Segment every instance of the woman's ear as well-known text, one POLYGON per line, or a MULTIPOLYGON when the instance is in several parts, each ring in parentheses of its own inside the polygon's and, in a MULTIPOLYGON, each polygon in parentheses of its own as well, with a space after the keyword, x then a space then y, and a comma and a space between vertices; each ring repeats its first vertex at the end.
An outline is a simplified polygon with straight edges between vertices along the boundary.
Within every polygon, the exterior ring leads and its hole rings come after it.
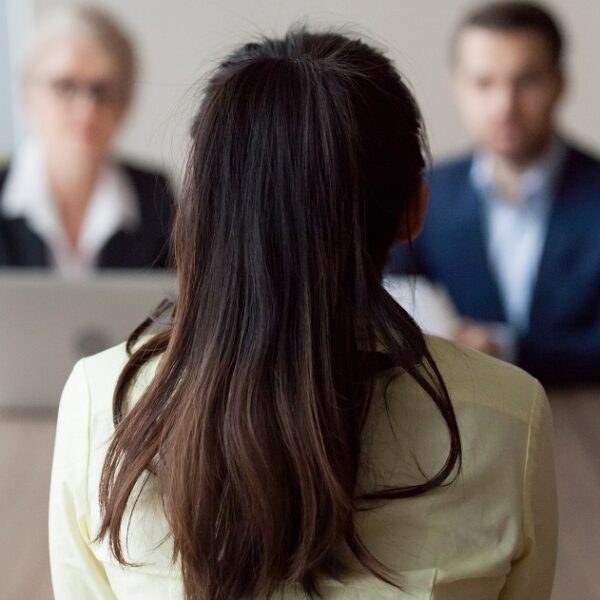
POLYGON ((428 204, 429 187, 424 177, 422 176, 418 185, 415 197, 413 198, 407 211, 407 222, 400 223, 397 235, 397 241, 406 242, 414 240, 420 232, 423 226, 428 204))

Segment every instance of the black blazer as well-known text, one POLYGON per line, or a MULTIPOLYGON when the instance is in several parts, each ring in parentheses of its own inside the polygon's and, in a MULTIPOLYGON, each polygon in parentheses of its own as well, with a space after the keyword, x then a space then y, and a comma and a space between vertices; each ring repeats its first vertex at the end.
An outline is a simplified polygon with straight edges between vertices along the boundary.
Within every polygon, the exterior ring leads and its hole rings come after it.
MULTIPOLYGON (((127 163, 120 162, 119 166, 130 179, 137 199, 140 217, 140 223, 135 230, 119 230, 107 241, 100 254, 98 262, 98 268, 119 268, 134 269, 167 268, 169 260, 169 234, 174 205, 174 199, 167 180, 162 174, 145 170, 127 163)), ((0 266, 13 267, 49 267, 48 249, 43 240, 30 229, 24 218, 9 218, 0 214, 0 266)), ((3 189, 9 167, 0 168, 0 191, 3 189)))

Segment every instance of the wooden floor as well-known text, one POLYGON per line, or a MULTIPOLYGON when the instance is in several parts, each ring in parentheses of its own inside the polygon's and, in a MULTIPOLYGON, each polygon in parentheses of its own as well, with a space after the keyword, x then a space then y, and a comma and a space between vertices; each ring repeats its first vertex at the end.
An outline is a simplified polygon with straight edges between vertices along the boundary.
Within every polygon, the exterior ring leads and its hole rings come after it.
POLYGON ((600 600, 600 390, 574 390, 567 393, 550 394, 555 428, 555 445, 560 516, 558 561, 553 600, 600 600))
MULTIPOLYGON (((52 598, 48 567, 46 517, 50 467, 54 433, 54 417, 50 415, 5 415, 0 415, 0 541, 0 600, 48 600, 52 598)), ((559 555, 553 600, 600 600, 600 473, 600 390, 580 390, 551 395, 556 435, 557 473, 561 514, 559 555)))
POLYGON ((0 600, 48 600, 52 599, 47 548, 47 509, 50 472, 56 418, 47 414, 37 415, 0 415, 0 541, 0 600))

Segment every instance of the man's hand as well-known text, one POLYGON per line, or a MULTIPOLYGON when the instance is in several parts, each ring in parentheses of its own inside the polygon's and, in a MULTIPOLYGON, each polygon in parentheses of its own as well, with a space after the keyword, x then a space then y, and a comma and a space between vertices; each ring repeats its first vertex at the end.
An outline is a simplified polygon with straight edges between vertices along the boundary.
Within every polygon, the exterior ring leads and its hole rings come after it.
POLYGON ((496 357, 500 357, 500 349, 497 342, 492 328, 483 323, 469 320, 460 320, 451 340, 461 344, 468 346, 477 350, 496 357))

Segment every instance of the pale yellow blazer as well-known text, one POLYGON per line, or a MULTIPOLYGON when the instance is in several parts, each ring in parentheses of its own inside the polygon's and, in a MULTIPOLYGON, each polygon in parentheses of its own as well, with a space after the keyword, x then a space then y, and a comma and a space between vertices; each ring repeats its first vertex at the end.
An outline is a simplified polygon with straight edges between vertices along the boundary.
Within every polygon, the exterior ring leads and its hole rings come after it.
MULTIPOLYGON (((462 469, 453 483, 420 497, 381 503, 371 511, 356 514, 357 525, 368 548, 381 561, 400 575, 402 591, 383 583, 368 574, 354 576, 344 583, 326 582, 322 588, 325 599, 470 600, 545 600, 550 597, 556 553, 557 520, 551 421, 547 398, 538 382, 517 368, 434 337, 427 340, 450 392, 459 423, 464 451, 462 469)), ((98 484, 107 445, 112 433, 112 397, 115 383, 127 359, 123 345, 77 363, 61 398, 52 475, 49 526, 52 581, 57 600, 117 599, 167 600, 183 598, 179 566, 171 563, 171 541, 161 543, 169 531, 152 482, 145 488, 133 514, 126 555, 143 566, 125 569, 116 563, 105 545, 91 542, 99 527, 98 484)), ((384 395, 387 378, 379 378, 364 436, 360 487, 365 490, 377 485, 404 485, 422 480, 421 469, 429 476, 441 466, 448 452, 447 429, 429 397, 405 374, 396 374, 384 395)), ((138 381, 132 400, 143 390, 155 370, 156 362, 148 366, 138 381)), ((289 599, 303 597, 296 589, 285 589, 279 597, 289 599)))

